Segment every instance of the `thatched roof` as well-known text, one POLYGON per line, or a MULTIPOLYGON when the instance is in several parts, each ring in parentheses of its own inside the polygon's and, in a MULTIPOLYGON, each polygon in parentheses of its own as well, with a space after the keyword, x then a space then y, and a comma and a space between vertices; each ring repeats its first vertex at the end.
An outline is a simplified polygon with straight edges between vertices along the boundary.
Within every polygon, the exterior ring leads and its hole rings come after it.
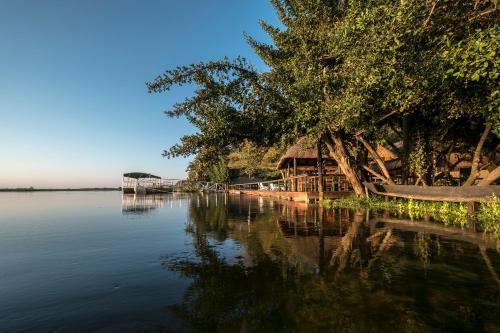
POLYGON ((152 178, 157 179, 161 179, 161 177, 153 175, 148 173, 140 172, 132 172, 128 173, 124 173, 123 176, 124 177, 137 179, 152 178))
MULTIPOLYGON (((280 159, 277 166, 277 169, 282 169, 286 168, 287 163, 292 164, 294 158, 298 160, 298 165, 305 162, 310 162, 307 164, 312 164, 316 163, 317 157, 317 152, 316 143, 308 137, 304 136, 299 139, 296 144, 289 148, 286 152, 280 159)), ((332 159, 327 155, 323 155, 323 158, 328 160, 332 159)))
POLYGON ((397 154, 396 154, 391 150, 381 145, 377 145, 376 147, 376 151, 379 156, 385 161, 390 161, 398 158, 397 154))
MULTIPOLYGON (((316 142, 309 137, 303 136, 298 140, 296 144, 290 147, 280 159, 277 166, 277 169, 285 169, 288 163, 292 165, 294 157, 297 160, 297 166, 312 165, 316 164, 317 154, 316 142)), ((389 149, 380 145, 376 145, 376 150, 379 156, 387 163, 391 164, 391 169, 394 168, 400 167, 400 161, 398 166, 392 165, 398 163, 394 161, 398 159, 397 155, 389 149)), ((334 161, 325 153, 322 158, 328 161, 334 161)))

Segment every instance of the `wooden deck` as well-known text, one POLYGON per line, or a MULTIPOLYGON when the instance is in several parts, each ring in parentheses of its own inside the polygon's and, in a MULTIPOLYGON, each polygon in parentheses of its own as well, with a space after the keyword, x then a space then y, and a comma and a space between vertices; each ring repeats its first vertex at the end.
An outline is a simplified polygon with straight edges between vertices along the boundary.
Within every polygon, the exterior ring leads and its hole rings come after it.
MULTIPOLYGON (((231 189, 229 191, 230 194, 239 194, 257 196, 266 197, 270 197, 282 200, 296 201, 300 202, 311 203, 316 203, 319 199, 319 192, 302 192, 280 191, 261 190, 243 189, 239 190, 231 189)), ((353 194, 353 191, 338 191, 334 192, 324 192, 324 199, 335 199, 349 196, 353 194)))
MULTIPOLYGON (((308 203, 314 203, 319 201, 319 191, 318 187, 319 180, 318 176, 312 175, 300 175, 276 180, 237 184, 232 184, 228 186, 229 193, 236 194, 240 194, 264 197, 270 197, 284 200, 308 203)), ((323 199, 334 199, 349 196, 353 194, 352 188, 343 175, 329 176, 323 177, 323 199)))

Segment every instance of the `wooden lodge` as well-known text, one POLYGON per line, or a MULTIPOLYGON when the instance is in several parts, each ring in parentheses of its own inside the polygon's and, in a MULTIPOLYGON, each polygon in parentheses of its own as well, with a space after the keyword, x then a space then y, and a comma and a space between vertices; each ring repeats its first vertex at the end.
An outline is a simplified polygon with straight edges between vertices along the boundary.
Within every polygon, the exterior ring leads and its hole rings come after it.
MULTIPOLYGON (((277 164, 277 169, 281 171, 282 178, 278 180, 229 185, 229 192, 235 193, 271 197, 282 199, 309 203, 317 201, 321 198, 333 199, 352 195, 352 188, 334 160, 324 153, 318 158, 321 150, 317 145, 306 137, 301 137, 298 142, 287 150, 277 164)), ((381 184, 379 180, 374 178, 365 183, 366 191, 388 198, 392 197, 422 200, 462 202, 476 202, 490 199, 492 195, 500 196, 500 185, 461 188, 460 186, 441 186, 423 187, 401 184, 401 162, 393 151, 380 145, 376 147, 377 153, 383 160, 396 183, 390 186, 381 184)), ((448 168, 452 177, 463 178, 463 174, 471 163, 467 158, 452 154, 448 157, 447 164, 443 169, 448 168)), ((481 170, 480 178, 485 177, 490 170, 486 168, 481 170)), ((497 165, 496 160, 500 160, 500 154, 498 153, 494 156, 495 162, 490 165, 497 165)))
POLYGON ((294 201, 298 201, 310 203, 319 200, 320 196, 331 199, 348 196, 352 194, 352 189, 349 183, 345 177, 340 171, 335 161, 325 154, 318 158, 320 149, 306 137, 301 137, 296 144, 289 148, 286 152, 280 159, 277 165, 277 169, 281 171, 282 178, 278 180, 239 184, 234 184, 229 186, 230 193, 264 196, 294 201))

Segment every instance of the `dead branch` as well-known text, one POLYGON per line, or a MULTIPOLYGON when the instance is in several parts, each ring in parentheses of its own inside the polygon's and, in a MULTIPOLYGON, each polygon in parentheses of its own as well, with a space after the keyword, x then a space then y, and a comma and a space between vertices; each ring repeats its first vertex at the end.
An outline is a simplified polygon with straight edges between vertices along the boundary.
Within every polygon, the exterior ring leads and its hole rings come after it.
POLYGON ((437 4, 439 1, 440 0, 436 0, 433 4, 433 5, 429 14, 422 27, 422 29, 426 29, 425 28, 429 22, 433 14, 437 4))

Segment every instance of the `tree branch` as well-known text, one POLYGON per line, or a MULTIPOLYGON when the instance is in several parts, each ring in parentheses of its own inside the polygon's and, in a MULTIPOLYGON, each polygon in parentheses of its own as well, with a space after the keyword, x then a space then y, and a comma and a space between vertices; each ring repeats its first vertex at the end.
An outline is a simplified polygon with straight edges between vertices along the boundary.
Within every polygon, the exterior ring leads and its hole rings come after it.
POLYGON ((489 173, 487 177, 481 180, 478 184, 478 186, 486 186, 491 184, 500 178, 500 166, 497 166, 496 168, 489 173))
POLYGON ((394 153, 401 159, 402 153, 400 149, 391 141, 387 139, 386 140, 386 141, 391 148, 392 148, 394 153))
POLYGON ((365 165, 361 166, 367 171, 384 182, 385 183, 389 183, 387 179, 372 169, 365 165))
POLYGON ((427 25, 431 18, 433 14, 437 4, 439 1, 440 0, 436 0, 434 3, 428 16, 422 27, 423 30, 427 25))
POLYGON ((355 137, 357 138, 356 139, 361 142, 372 156, 384 175, 388 184, 394 184, 394 183, 391 178, 390 174, 386 166, 385 167, 385 163, 372 146, 360 135, 355 137))
POLYGON ((481 136, 477 146, 474 153, 473 158, 470 175, 466 181, 463 185, 464 186, 470 186, 473 184, 477 177, 479 172, 478 171, 478 167, 480 160, 481 156, 481 152, 484 144, 491 129, 491 124, 487 124, 481 136))
POLYGON ((402 140, 403 136, 400 131, 397 130, 393 125, 389 123, 389 126, 392 131, 398 136, 399 136, 402 140))

